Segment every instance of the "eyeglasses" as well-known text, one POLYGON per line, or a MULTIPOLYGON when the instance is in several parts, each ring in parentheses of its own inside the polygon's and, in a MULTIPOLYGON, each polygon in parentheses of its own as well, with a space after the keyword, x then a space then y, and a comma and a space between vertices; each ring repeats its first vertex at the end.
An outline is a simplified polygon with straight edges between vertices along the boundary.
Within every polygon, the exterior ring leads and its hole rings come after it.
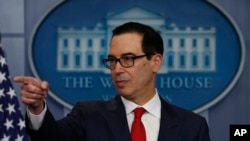
POLYGON ((132 55, 125 55, 119 58, 111 57, 109 57, 106 59, 101 60, 103 61, 104 67, 108 68, 109 69, 114 69, 116 65, 116 64, 118 61, 121 65, 122 66, 126 68, 132 67, 134 64, 134 60, 140 58, 147 56, 147 55, 134 56, 132 55))

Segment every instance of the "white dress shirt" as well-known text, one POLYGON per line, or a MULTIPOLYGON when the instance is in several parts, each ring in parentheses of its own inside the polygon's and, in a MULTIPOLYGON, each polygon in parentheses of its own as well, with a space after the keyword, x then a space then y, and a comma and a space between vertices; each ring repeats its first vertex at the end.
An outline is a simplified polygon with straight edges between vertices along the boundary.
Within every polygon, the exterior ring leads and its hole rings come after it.
POLYGON ((141 119, 144 125, 146 132, 146 140, 149 141, 157 141, 160 127, 161 108, 161 102, 158 94, 156 90, 156 93, 154 97, 148 102, 145 105, 141 106, 138 105, 130 101, 129 101, 122 97, 122 100, 125 106, 126 113, 129 127, 129 128, 131 132, 132 121, 133 123, 134 118, 134 114, 133 110, 138 107, 143 107, 146 111, 142 116, 142 118, 141 119))

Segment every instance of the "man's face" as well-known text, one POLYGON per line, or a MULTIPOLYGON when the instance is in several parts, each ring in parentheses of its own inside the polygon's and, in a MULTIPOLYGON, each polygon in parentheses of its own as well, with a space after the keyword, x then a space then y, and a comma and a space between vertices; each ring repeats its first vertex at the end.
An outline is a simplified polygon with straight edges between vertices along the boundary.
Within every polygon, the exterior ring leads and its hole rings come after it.
MULTIPOLYGON (((120 62, 117 62, 114 69, 111 69, 111 75, 118 93, 128 99, 132 100, 137 98, 138 97, 142 97, 147 95, 147 93, 154 91, 155 87, 155 74, 158 70, 160 67, 161 61, 161 57, 158 57, 158 63, 157 61, 157 57, 153 56, 151 60, 147 60, 146 56, 134 60, 134 64, 132 67, 126 68, 121 65, 120 62)), ((129 55, 136 56, 145 55, 145 53, 143 53, 141 45, 142 41, 142 35, 141 35, 137 33, 124 33, 126 34, 117 35, 113 37, 110 44, 110 48, 109 57, 119 58, 125 55, 129 55)))

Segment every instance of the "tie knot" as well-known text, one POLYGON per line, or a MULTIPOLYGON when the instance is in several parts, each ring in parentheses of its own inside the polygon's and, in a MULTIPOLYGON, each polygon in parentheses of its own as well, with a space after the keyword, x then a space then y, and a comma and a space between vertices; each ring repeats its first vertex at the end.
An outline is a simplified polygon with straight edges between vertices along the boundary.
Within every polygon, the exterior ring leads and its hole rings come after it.
POLYGON ((145 112, 147 110, 143 109, 145 108, 139 107, 135 109, 134 110, 134 114, 135 118, 141 118, 141 117, 145 112))

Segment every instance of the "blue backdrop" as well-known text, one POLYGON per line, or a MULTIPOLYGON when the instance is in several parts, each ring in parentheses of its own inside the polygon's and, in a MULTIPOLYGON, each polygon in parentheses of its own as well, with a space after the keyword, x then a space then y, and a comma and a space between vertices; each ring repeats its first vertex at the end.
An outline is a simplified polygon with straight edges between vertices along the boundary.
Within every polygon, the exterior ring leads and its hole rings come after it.
MULTIPOLYGON (((237 82, 224 98, 214 105, 200 114, 206 117, 209 124, 212 141, 229 141, 229 124, 250 124, 250 80, 250 67, 249 56, 250 26, 249 28, 250 22, 249 14, 250 0, 241 0, 237 1, 233 0, 214 0, 229 16, 237 25, 242 33, 242 36, 244 40, 246 56, 245 63, 241 76, 237 82)), ((12 1, 0 1, 0 30, 2 34, 3 49, 5 50, 11 76, 22 75, 33 75, 29 62, 28 53, 30 44, 32 44, 31 39, 35 33, 34 29, 36 29, 43 18, 49 13, 51 8, 58 4, 60 0, 45 0, 41 1, 25 0, 14 0, 12 1)), ((163 11, 166 9, 164 5, 167 5, 167 17, 168 16, 176 19, 169 19, 179 24, 185 23, 189 25, 196 24, 192 21, 181 22, 186 19, 177 18, 179 16, 189 18, 188 16, 192 15, 199 16, 198 12, 204 12, 206 16, 209 16, 211 11, 206 13, 202 7, 198 7, 196 9, 190 8, 192 2, 197 0, 185 0, 183 5, 180 7, 179 12, 171 13, 171 11, 177 11, 174 4, 175 4, 174 0, 169 0, 170 4, 165 1, 159 8, 163 11), (190 9, 187 14, 180 11, 186 11, 189 7, 190 9)), ((112 0, 104 1, 100 3, 97 13, 96 5, 98 1, 90 0, 87 8, 94 11, 90 12, 93 16, 89 16, 89 13, 77 15, 80 22, 75 24, 81 26, 81 20, 87 25, 91 25, 95 22, 99 22, 100 18, 105 17, 105 12, 108 7, 103 5, 107 5, 112 2, 110 9, 117 10, 121 3, 112 0), (87 17, 91 20, 86 20, 87 17)), ((63 117, 70 110, 50 97, 48 97, 48 104, 57 119, 63 117)), ((150 1, 144 0, 127 0, 123 6, 143 3, 147 7, 155 8, 156 4, 151 5, 150 1)), ((57 21, 50 21, 55 24, 64 18, 67 19, 65 23, 72 22, 71 15, 65 15, 65 17, 58 17, 57 21)), ((207 20, 201 20, 199 24, 206 25, 210 25, 209 21, 203 22, 207 20)), ((20 85, 14 84, 14 85, 18 94, 20 85)), ((224 65, 227 66, 227 63, 231 65, 232 60, 227 60, 224 65)), ((44 45, 50 45, 49 41, 44 40, 44 45)), ((25 106, 22 104, 22 110, 25 111, 25 106)), ((83 8, 85 7, 79 4, 79 8, 83 8)), ((79 12, 77 7, 74 12, 79 12)), ((68 11, 66 5, 64 11, 68 11)), ((203 17, 197 17, 200 19, 203 17)), ((228 42, 232 42, 230 39, 228 42)), ((157 4, 158 9, 159 4, 157 4)))

